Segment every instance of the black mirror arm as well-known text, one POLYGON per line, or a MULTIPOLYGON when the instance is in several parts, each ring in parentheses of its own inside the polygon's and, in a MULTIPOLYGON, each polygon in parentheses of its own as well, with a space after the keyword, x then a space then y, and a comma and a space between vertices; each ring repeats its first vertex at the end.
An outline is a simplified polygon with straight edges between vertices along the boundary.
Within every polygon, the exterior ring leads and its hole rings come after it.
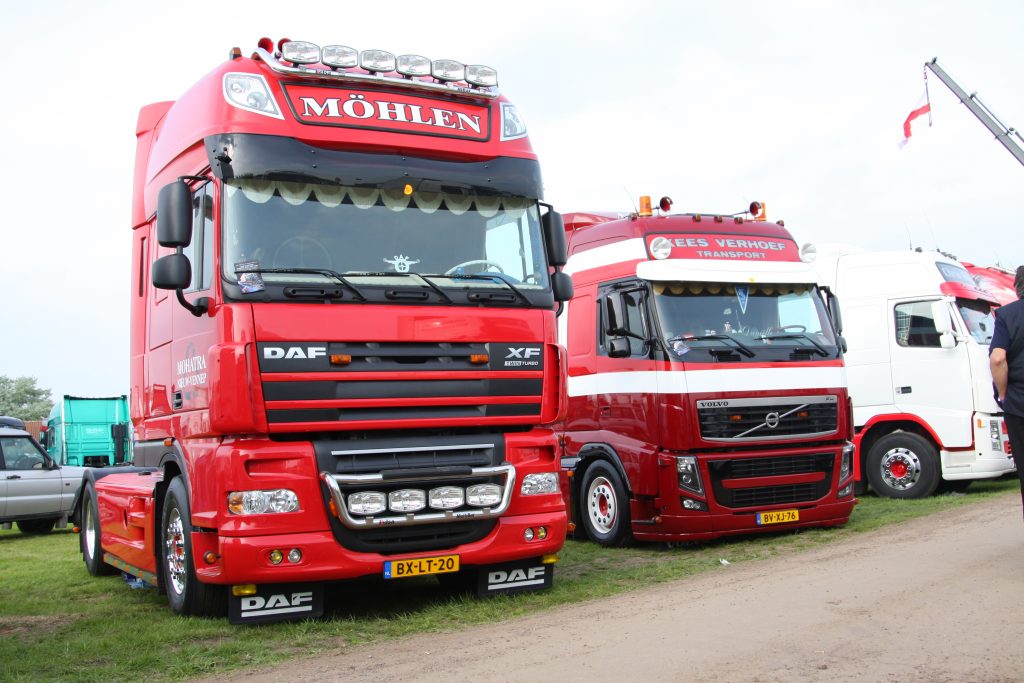
POLYGON ((202 297, 196 300, 194 304, 186 299, 182 289, 176 289, 175 291, 178 302, 191 313, 194 317, 200 317, 209 311, 209 299, 206 297, 202 297))

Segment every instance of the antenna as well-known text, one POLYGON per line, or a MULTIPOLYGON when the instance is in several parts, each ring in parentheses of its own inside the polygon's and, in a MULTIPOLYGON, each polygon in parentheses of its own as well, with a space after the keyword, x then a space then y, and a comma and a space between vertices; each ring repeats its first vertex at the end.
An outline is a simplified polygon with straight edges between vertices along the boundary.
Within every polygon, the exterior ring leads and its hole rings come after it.
POLYGON ((638 216, 639 210, 634 200, 632 195, 626 186, 623 186, 623 189, 629 198, 634 210, 633 213, 638 216))
POLYGON ((904 226, 907 233, 909 250, 910 248, 911 252, 914 248, 911 234, 908 224, 904 220, 904 226))

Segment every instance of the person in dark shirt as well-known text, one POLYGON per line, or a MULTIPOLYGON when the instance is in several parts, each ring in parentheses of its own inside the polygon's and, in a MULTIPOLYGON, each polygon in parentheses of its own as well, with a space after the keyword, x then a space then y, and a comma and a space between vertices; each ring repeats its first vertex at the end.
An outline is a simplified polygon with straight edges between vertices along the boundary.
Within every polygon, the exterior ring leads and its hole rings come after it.
POLYGON ((995 311, 996 324, 990 346, 990 364, 996 392, 996 399, 1003 411, 1011 448, 1021 485, 1022 501, 1024 503, 1024 299, 1024 266, 1019 266, 1016 272, 1014 284, 1019 300, 1003 306, 995 311))

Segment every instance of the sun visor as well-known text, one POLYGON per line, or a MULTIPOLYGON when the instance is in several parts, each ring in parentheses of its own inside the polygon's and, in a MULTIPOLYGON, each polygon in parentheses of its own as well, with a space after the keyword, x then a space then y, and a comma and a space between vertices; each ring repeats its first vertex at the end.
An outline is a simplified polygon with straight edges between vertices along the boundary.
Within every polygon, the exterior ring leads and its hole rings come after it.
POLYGON ((760 262, 755 265, 749 262, 731 261, 714 261, 691 259, 668 259, 655 261, 644 261, 637 265, 637 277, 649 281, 677 281, 747 283, 805 284, 818 282, 818 276, 813 267, 808 264, 800 262, 760 262))

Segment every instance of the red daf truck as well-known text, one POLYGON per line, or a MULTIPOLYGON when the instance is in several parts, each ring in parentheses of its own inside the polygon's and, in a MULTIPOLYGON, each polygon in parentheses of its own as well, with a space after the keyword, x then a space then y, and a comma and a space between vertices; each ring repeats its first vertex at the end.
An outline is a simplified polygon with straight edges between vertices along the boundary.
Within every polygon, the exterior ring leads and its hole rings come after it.
POLYGON ((117 568, 164 590, 176 614, 228 614, 235 624, 320 615, 324 582, 373 575, 389 579, 428 574, 475 579, 481 595, 549 587, 566 531, 566 515, 559 489, 554 424, 562 407, 564 364, 556 338, 555 305, 571 297, 561 217, 543 202, 540 168, 516 108, 497 92, 497 75, 490 67, 333 45, 263 39, 249 58, 235 47, 226 60, 175 101, 149 105, 140 111, 132 215, 130 411, 135 430, 134 467, 92 470, 81 503, 81 549, 90 574, 117 568))
POLYGON ((816 279, 784 225, 732 216, 668 213, 672 201, 663 198, 660 215, 654 215, 645 196, 637 213, 621 218, 608 214, 566 214, 569 256, 565 271, 573 276, 575 295, 559 319, 560 337, 568 348, 568 409, 562 436, 563 491, 573 519, 593 541, 614 546, 630 540, 669 541, 711 539, 721 535, 845 523, 854 507, 850 407, 843 364, 838 307, 832 295, 816 285, 816 279))

